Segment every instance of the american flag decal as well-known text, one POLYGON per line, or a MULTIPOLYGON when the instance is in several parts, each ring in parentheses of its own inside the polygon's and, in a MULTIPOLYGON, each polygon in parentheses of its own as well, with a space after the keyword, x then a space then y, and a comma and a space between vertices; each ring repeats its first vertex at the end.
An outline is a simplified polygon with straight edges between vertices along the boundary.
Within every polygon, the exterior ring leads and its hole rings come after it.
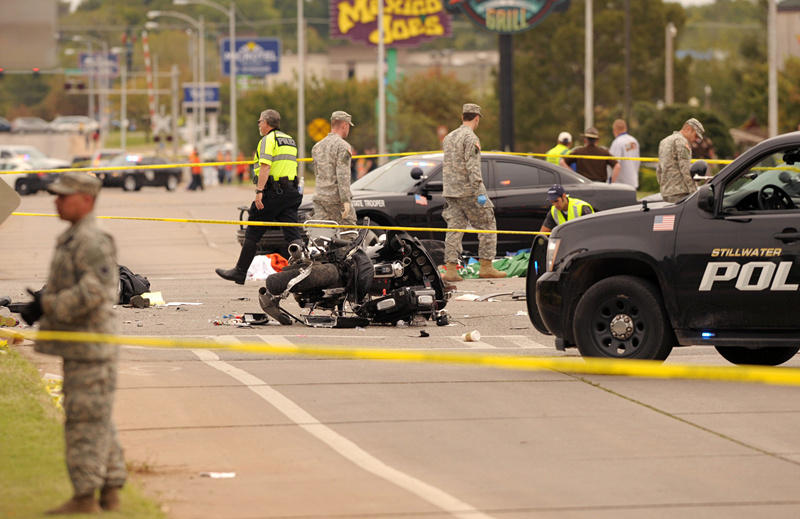
POLYGON ((653 227, 652 230, 655 231, 672 231, 674 228, 675 219, 675 215, 674 214, 670 215, 658 215, 654 217, 653 227))

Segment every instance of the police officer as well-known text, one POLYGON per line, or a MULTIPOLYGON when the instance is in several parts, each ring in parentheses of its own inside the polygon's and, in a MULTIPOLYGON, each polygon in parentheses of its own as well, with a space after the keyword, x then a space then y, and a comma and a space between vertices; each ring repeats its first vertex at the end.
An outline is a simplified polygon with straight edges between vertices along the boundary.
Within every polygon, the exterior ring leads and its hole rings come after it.
MULTIPOLYGON (((116 323, 113 306, 117 302, 119 278, 114 239, 97 227, 93 210, 102 181, 86 173, 69 172, 61 175, 47 190, 57 195, 55 203, 60 218, 71 223, 70 227, 58 238, 46 286, 21 313, 29 325, 41 318, 40 329, 44 331, 62 331, 116 334, 116 323)), ((74 491, 73 497, 61 506, 46 512, 50 514, 92 513, 119 509, 119 491, 127 477, 123 453, 111 418, 116 385, 118 349, 112 345, 94 342, 57 342, 40 340, 34 345, 37 352, 63 356, 63 384, 65 424, 66 463, 74 491), (100 488, 99 503, 95 494, 100 488)))
POLYGON ((356 225, 356 216, 351 204, 350 180, 351 176, 351 146, 344 140, 349 134, 350 128, 353 124, 351 115, 343 111, 334 111, 331 116, 331 132, 324 138, 313 146, 312 155, 316 176, 315 194, 313 199, 314 209, 314 218, 320 220, 331 220, 343 225, 356 225))
MULTIPOLYGON (((481 109, 477 104, 467 103, 462 106, 462 125, 448 134, 443 140, 443 195, 445 199, 445 206, 442 215, 450 229, 463 229, 470 223, 474 228, 484 230, 497 230, 492 203, 488 198, 481 174, 480 142, 475 133, 481 118, 481 109)), ((495 233, 480 233, 478 236, 480 265, 479 278, 504 278, 507 274, 493 268, 492 261, 496 255, 497 237, 495 233)), ((443 279, 448 282, 455 282, 463 280, 458 274, 458 257, 462 251, 463 232, 448 232, 445 241, 445 250, 446 272, 443 279)))
POLYGON ((691 143, 702 142, 705 130, 700 122, 694 118, 690 118, 684 124, 680 130, 661 140, 659 144, 659 161, 656 172, 662 198, 668 202, 678 202, 696 191, 697 187, 693 180, 690 172, 691 162, 691 143))
POLYGON ((550 232, 555 226, 565 222, 595 212, 589 203, 576 198, 571 198, 567 195, 563 186, 559 184, 555 184, 548 189, 547 194, 547 199, 551 205, 551 207, 540 229, 541 232, 550 232))
POLYGON ((569 152, 572 141, 572 137, 570 133, 565 131, 559 133, 556 146, 547 151, 546 156, 547 154, 546 160, 555 165, 560 165, 567 167, 566 164, 561 157, 569 152))
MULTIPOLYGON (((280 113, 273 109, 267 109, 262 112, 258 121, 259 132, 262 136, 254 156, 253 180, 256 185, 255 198, 249 209, 249 221, 272 221, 298 223, 298 208, 303 198, 298 190, 297 163, 297 146, 294 139, 286 133, 280 130, 280 113)), ((257 244, 267 230, 266 226, 247 226, 245 237, 237 264, 233 269, 215 269, 216 273, 224 279, 244 284, 247 271, 257 251, 257 244)), ((287 244, 301 241, 301 236, 298 226, 287 226, 282 229, 287 244)))

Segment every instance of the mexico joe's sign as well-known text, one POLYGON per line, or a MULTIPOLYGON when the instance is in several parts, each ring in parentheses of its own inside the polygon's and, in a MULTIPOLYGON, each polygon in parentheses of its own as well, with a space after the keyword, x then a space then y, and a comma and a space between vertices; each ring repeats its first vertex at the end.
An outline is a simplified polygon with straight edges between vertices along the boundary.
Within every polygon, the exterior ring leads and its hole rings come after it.
MULTIPOLYGON (((438 37, 451 35, 450 20, 443 4, 452 0, 384 0, 384 44, 393 46, 414 45, 438 37)), ((330 32, 333 37, 348 39, 352 41, 378 45, 377 19, 378 15, 378 0, 330 0, 330 17, 331 21, 330 32)))
POLYGON ((552 11, 564 10, 569 6, 570 0, 444 0, 448 2, 448 9, 459 9, 469 17, 474 23, 491 31, 502 33, 511 33, 523 31, 531 28, 538 24, 552 11))

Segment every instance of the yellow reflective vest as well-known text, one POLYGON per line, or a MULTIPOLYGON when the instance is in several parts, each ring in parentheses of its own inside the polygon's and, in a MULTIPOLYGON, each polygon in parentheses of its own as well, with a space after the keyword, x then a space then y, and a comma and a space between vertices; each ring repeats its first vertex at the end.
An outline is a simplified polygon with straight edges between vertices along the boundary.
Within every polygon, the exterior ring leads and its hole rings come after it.
POLYGON ((296 179, 298 166, 297 161, 297 145, 292 137, 278 129, 273 129, 261 139, 254 155, 254 183, 258 182, 259 171, 261 163, 270 166, 270 176, 276 181, 282 178, 286 178, 290 181, 296 179))
POLYGON ((569 202, 566 218, 562 212, 563 211, 558 210, 554 204, 551 208, 551 214, 557 225, 562 224, 567 221, 578 218, 583 214, 583 208, 588 207, 591 213, 594 213, 592 206, 588 203, 580 199, 568 197, 569 202))

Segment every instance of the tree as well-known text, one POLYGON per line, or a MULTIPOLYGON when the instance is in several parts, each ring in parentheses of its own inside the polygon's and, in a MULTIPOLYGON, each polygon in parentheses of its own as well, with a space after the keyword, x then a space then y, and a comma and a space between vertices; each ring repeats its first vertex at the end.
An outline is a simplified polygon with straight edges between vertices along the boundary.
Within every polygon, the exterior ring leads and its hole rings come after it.
MULTIPOLYGON (((584 81, 584 22, 585 4, 583 0, 575 0, 566 12, 552 14, 538 26, 514 37, 515 134, 520 150, 549 149, 559 131, 566 130, 578 135, 583 129, 584 81)), ((664 72, 664 29, 670 20, 680 29, 684 23, 684 14, 681 5, 649 0, 631 0, 631 15, 634 29, 631 34, 631 88, 633 100, 654 102, 663 98, 664 72)), ((624 35, 622 30, 624 13, 619 7, 620 2, 612 0, 594 0, 594 47, 595 109, 606 119, 621 115, 624 102, 624 35)), ((686 70, 681 61, 676 66, 676 99, 684 98, 686 70)), ((606 135, 610 135, 610 128, 599 128, 606 135)))

